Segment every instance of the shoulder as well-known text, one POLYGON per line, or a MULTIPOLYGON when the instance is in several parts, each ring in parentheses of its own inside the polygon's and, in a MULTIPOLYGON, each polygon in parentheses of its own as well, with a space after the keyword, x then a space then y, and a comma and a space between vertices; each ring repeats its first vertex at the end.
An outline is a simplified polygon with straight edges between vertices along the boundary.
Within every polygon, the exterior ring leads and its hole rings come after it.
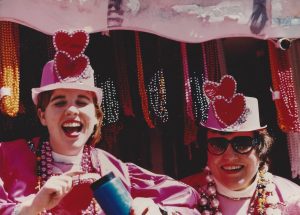
POLYGON ((276 186, 279 193, 282 197, 284 201, 289 201, 289 199, 298 198, 300 201, 300 186, 293 182, 285 178, 278 176, 275 175, 273 178, 273 181, 276 186))
POLYGON ((1 150, 23 150, 25 148, 29 148, 29 143, 31 143, 34 147, 38 144, 40 137, 35 137, 30 140, 22 139, 18 139, 10 141, 0 142, 0 146, 1 150))
POLYGON ((102 170, 102 172, 108 173, 109 171, 116 170, 118 169, 119 171, 123 170, 125 166, 124 162, 123 162, 110 153, 101 149, 97 148, 93 148, 91 152, 92 154, 92 160, 93 164, 98 166, 98 168, 102 170))
POLYGON ((27 140, 23 139, 17 139, 15 140, 3 142, 0 142, 0 147, 2 150, 7 149, 12 149, 26 146, 27 144, 27 140))
POLYGON ((198 189, 200 187, 204 186, 206 183, 206 174, 204 172, 200 172, 198 173, 197 173, 193 175, 191 175, 181 179, 180 181, 184 183, 193 187, 193 188, 198 189))
POLYGON ((92 152, 94 156, 101 157, 107 159, 109 159, 111 161, 116 161, 121 162, 120 160, 110 153, 106 151, 99 148, 92 148, 92 152))
POLYGON ((293 182, 285 178, 278 176, 274 175, 273 177, 273 181, 279 189, 292 190, 298 191, 299 193, 300 189, 300 186, 293 182))

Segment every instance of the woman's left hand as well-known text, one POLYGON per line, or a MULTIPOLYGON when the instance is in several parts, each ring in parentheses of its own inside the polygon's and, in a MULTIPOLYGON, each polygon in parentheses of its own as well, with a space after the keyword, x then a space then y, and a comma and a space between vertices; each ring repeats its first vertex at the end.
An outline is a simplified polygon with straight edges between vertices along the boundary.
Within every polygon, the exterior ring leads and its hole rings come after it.
POLYGON ((157 215, 161 214, 159 207, 157 204, 155 204, 153 200, 149 198, 135 198, 132 203, 131 212, 130 210, 130 215, 157 215))

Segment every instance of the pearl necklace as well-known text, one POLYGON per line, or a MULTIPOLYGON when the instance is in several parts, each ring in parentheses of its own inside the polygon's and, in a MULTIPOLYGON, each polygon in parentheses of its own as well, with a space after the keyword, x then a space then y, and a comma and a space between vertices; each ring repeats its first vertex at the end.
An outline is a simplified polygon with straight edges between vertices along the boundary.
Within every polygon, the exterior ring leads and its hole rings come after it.
MULTIPOLYGON (((36 161, 37 185, 36 189, 39 190, 41 189, 41 185, 42 187, 50 177, 58 174, 53 174, 53 166, 52 166, 54 161, 52 155, 52 150, 50 145, 48 141, 46 141, 41 143, 36 151, 36 161)), ((96 172, 100 172, 100 170, 96 170, 92 165, 90 153, 92 147, 85 145, 83 151, 81 163, 81 168, 83 172, 87 173, 92 174, 96 172)), ((87 208, 81 211, 81 214, 99 214, 100 208, 96 200, 92 198, 91 202, 87 208)), ((85 178, 81 179, 79 174, 79 176, 74 177, 72 186, 74 186, 87 183, 91 184, 94 180, 89 178, 85 178)), ((50 213, 45 210, 38 214, 45 215, 49 215, 53 213, 50 213)))
MULTIPOLYGON (((256 189, 250 201, 250 204, 247 213, 249 215, 278 215, 282 214, 280 209, 278 208, 278 204, 280 204, 279 200, 275 192, 275 185, 272 181, 272 174, 265 169, 258 172, 258 179, 256 189)), ((200 199, 198 204, 199 206, 199 210, 202 215, 223 215, 219 207, 220 203, 217 197, 217 191, 215 182, 210 171, 208 167, 206 167, 207 174, 206 179, 207 183, 206 186, 199 188, 200 199)))

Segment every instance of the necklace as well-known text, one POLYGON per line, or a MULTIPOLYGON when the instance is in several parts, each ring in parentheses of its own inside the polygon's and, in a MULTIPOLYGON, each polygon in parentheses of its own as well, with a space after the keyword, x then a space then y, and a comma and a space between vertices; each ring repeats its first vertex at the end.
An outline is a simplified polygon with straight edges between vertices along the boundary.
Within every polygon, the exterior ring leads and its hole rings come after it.
MULTIPOLYGON (((49 178, 54 175, 52 167, 54 161, 52 155, 52 150, 50 145, 48 141, 45 141, 40 143, 39 146, 35 153, 36 153, 36 163, 37 185, 36 189, 39 191, 49 178)), ((90 156, 91 146, 85 145, 83 151, 81 163, 81 170, 88 174, 92 174, 98 172, 95 168, 93 168, 90 156)), ((98 204, 94 198, 93 198, 87 208, 81 211, 81 214, 96 214, 99 212, 100 208, 98 204)), ((91 184, 95 180, 88 178, 80 178, 80 174, 74 177, 72 187, 77 185, 86 183, 91 184)), ((53 213, 50 213, 45 210, 39 214, 43 215, 49 215, 53 213)))
MULTIPOLYGON (((282 211, 278 208, 279 200, 275 193, 275 185, 272 181, 272 174, 267 171, 267 169, 263 169, 258 172, 258 179, 256 188, 254 193, 251 198, 248 210, 246 215, 280 215, 282 211)), ((199 204, 199 210, 202 215, 222 215, 220 208, 220 203, 217 197, 217 191, 215 182, 210 171, 208 167, 206 167, 207 174, 206 179, 207 183, 204 187, 200 187, 199 190, 200 197, 199 204)), ((236 200, 241 200, 239 199, 233 199, 236 200)))

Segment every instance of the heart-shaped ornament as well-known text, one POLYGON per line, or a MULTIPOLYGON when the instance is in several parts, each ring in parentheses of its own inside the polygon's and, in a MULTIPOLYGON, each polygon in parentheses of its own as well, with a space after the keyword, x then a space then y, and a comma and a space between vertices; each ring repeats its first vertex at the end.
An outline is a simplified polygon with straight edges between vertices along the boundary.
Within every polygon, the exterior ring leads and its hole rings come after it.
POLYGON ((212 103, 215 113, 217 120, 225 126, 227 127, 232 125, 236 123, 244 114, 246 109, 246 102, 245 97, 241 94, 236 94, 231 100, 227 100, 223 97, 218 95, 212 103))
POLYGON ((80 77, 80 76, 84 71, 88 65, 89 64, 89 60, 87 56, 83 55, 80 55, 73 59, 69 57, 66 53, 62 52, 57 52, 55 56, 55 64, 56 70, 60 76, 61 79, 63 80, 67 78, 71 78, 80 77))
POLYGON ((80 54, 82 54, 87 46, 89 41, 89 35, 84 31, 76 31, 72 33, 69 33, 65 31, 58 31, 54 36, 53 40, 56 51, 63 51, 68 53, 73 58, 80 54))
POLYGON ((216 96, 222 96, 226 99, 231 99, 234 94, 236 91, 236 83, 235 79, 231 76, 230 75, 226 75, 224 76, 223 76, 220 82, 220 83, 209 81, 204 82, 203 87, 204 92, 207 97, 212 101, 214 100, 216 96))

